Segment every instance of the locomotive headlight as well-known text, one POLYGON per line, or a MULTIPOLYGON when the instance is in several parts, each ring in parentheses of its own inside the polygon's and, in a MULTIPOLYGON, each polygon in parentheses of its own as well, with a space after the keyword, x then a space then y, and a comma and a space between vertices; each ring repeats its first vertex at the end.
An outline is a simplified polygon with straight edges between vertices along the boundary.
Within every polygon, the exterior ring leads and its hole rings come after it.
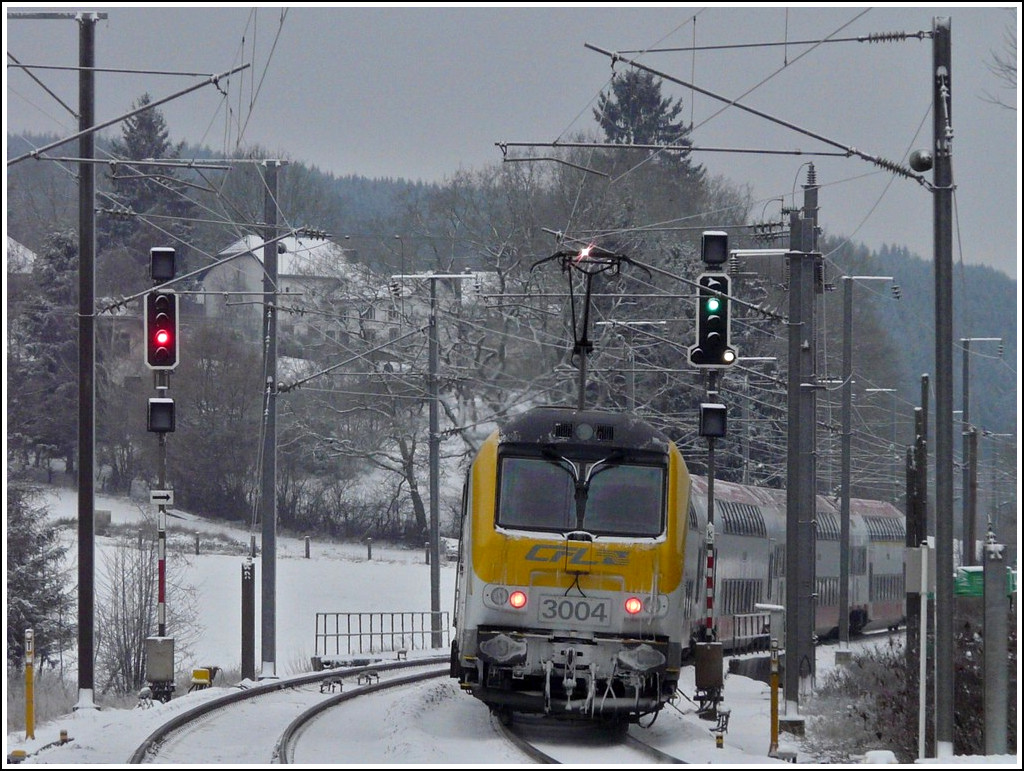
POLYGON ((528 590, 497 584, 489 584, 484 587, 481 596, 484 606, 492 610, 511 612, 512 611, 520 612, 524 610, 528 602, 528 590))
POLYGON ((496 606, 500 607, 501 606, 508 602, 509 596, 508 590, 504 587, 499 586, 492 589, 489 594, 491 602, 496 606))
POLYGON ((656 595, 629 596, 622 602, 627 618, 640 618, 645 619, 662 618, 667 617, 670 605, 668 596, 661 594, 656 595))

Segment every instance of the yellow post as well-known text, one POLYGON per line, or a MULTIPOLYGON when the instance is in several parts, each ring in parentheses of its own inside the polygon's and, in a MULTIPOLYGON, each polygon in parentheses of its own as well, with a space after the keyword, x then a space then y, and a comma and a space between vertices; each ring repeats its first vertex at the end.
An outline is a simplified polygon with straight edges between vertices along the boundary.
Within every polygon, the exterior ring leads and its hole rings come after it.
POLYGON ((778 752, 779 715, 778 710, 779 672, 778 642, 774 637, 771 641, 770 674, 771 704, 770 711, 770 740, 769 757, 776 757, 778 752))
POLYGON ((34 739, 34 686, 33 677, 34 655, 34 631, 30 629, 25 629, 25 687, 26 731, 26 739, 34 739))

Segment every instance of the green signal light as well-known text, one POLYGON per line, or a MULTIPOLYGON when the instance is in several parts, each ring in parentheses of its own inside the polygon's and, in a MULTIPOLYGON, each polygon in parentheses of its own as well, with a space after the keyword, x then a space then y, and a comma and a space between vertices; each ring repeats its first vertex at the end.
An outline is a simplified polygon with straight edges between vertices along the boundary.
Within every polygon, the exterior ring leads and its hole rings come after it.
POLYGON ((708 311, 713 312, 718 312, 720 305, 720 299, 712 297, 707 300, 706 306, 708 311))

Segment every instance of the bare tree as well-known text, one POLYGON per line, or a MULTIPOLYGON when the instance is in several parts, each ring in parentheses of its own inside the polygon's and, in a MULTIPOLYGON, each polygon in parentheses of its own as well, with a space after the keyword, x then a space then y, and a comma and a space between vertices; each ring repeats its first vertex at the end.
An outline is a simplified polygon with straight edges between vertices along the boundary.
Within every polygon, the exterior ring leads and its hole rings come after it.
MULTIPOLYGON (((991 73, 995 76, 1001 89, 1015 93, 1017 86, 1017 44, 1016 31, 1012 23, 1008 23, 1004 30, 1001 49, 990 51, 990 59, 986 64, 991 73)), ((1009 110, 1017 111, 1016 104, 1007 100, 1004 96, 995 95, 985 92, 984 100, 1009 110)))
MULTIPOLYGON (((96 616, 97 666, 102 682, 101 692, 123 694, 134 692, 146 681, 146 639, 156 634, 159 584, 157 549, 154 537, 157 530, 152 517, 147 517, 138 533, 121 537, 113 548, 105 551, 102 560, 102 578, 97 594, 96 616)), ((183 582, 184 570, 183 555, 177 554, 167 559, 167 627, 175 641, 175 655, 179 660, 188 656, 190 644, 196 633, 197 612, 193 604, 194 590, 183 582)))

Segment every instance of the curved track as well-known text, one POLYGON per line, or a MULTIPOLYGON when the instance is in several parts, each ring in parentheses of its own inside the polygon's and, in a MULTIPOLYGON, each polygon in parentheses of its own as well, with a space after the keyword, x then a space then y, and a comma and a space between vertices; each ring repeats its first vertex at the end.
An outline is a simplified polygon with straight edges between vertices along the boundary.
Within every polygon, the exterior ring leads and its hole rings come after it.
POLYGON ((296 746, 300 740, 302 734, 319 718, 326 712, 345 702, 358 698, 364 698, 370 694, 395 688, 403 687, 416 683, 449 675, 451 669, 447 665, 441 668, 434 668, 426 671, 373 683, 357 690, 338 694, 321 701, 303 712, 286 727, 274 752, 274 761, 283 764, 294 763, 296 746))
MULTIPOLYGON (((235 722, 245 720, 248 712, 259 712, 261 724, 266 725, 268 712, 275 712, 282 730, 255 732, 245 746, 222 746, 218 749, 225 754, 223 762, 238 763, 269 763, 277 750, 282 734, 298 715, 324 700, 320 687, 321 681, 330 676, 358 677, 363 674, 369 679, 371 671, 381 675, 413 668, 422 668, 448 662, 447 655, 395 662, 385 662, 359 667, 333 669, 258 685, 214 699, 178 715, 155 731, 138 747, 129 759, 129 763, 198 763, 197 748, 210 746, 201 739, 204 734, 216 734, 220 721, 235 722)), ((202 762, 221 762, 210 757, 208 749, 201 757, 202 762)))
MULTIPOLYGON (((415 688, 449 675, 448 657, 430 657, 409 661, 376 663, 366 666, 332 669, 267 683, 221 696, 179 714, 148 737, 132 754, 129 763, 191 764, 195 762, 241 764, 300 764, 337 763, 341 754, 401 755, 401 747, 387 747, 390 736, 375 746, 379 738, 353 731, 362 740, 357 750, 352 744, 360 739, 343 738, 363 716, 394 711, 395 698, 378 698, 390 691, 408 688, 410 704, 419 704, 415 688), (226 726, 242 724, 259 726, 247 736, 243 744, 224 739, 238 733, 226 726), (344 679, 347 690, 334 692, 321 687, 326 678, 344 679)), ((516 715, 512 726, 507 726, 493 714, 488 714, 491 739, 487 739, 487 721, 468 727, 481 742, 481 752, 545 764, 575 764, 592 753, 594 763, 643 765, 684 762, 644 743, 623 727, 616 729, 588 724, 566 724, 529 716, 516 715)), ((419 713, 391 715, 376 721, 394 734, 394 721, 422 719, 421 704, 419 713)), ((434 719, 451 724, 452 715, 438 708, 434 719)), ((430 686, 435 693, 446 689, 430 686)))

